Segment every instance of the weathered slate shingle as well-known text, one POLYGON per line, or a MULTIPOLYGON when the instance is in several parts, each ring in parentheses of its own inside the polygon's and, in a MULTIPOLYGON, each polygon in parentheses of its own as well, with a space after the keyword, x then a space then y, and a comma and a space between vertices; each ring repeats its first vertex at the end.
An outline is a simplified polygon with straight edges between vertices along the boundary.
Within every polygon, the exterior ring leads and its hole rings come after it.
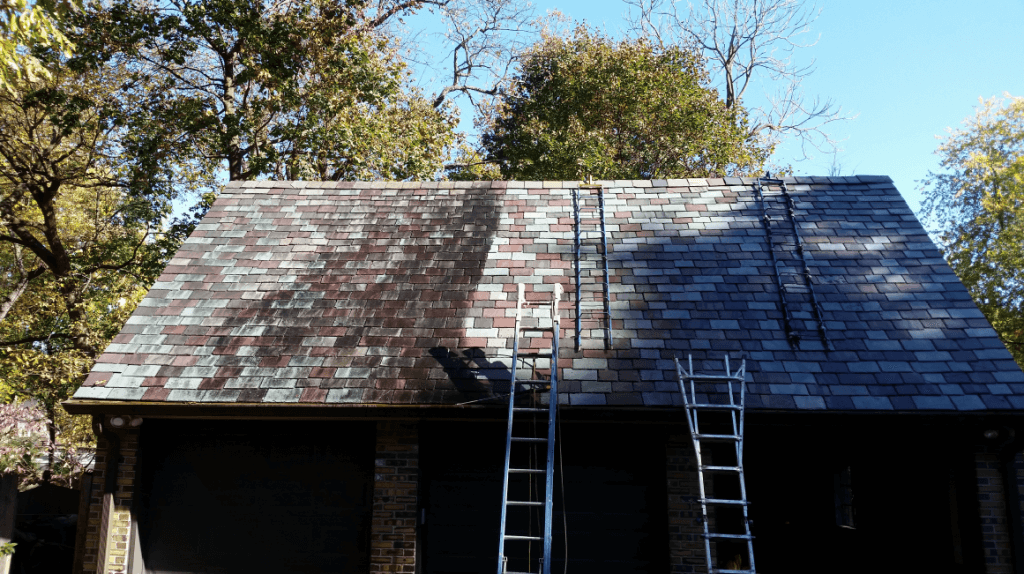
MULTIPOLYGON (((487 398, 508 388, 516 283, 525 283, 530 301, 547 301, 555 283, 564 284, 561 403, 576 406, 678 406, 673 357, 691 355, 708 370, 718 371, 723 355, 747 359, 750 407, 771 409, 940 410, 1019 409, 1024 403, 1024 376, 887 177, 789 179, 796 217, 832 347, 828 351, 816 336, 805 336, 796 349, 787 341, 766 236, 750 179, 605 182, 615 348, 603 350, 599 325, 585 324, 585 349, 573 352, 573 182, 375 183, 248 182, 228 186, 99 361, 75 398, 92 400, 357 404, 455 404, 487 398)), ((793 323, 808 333, 818 332, 810 307, 793 307, 793 323)))

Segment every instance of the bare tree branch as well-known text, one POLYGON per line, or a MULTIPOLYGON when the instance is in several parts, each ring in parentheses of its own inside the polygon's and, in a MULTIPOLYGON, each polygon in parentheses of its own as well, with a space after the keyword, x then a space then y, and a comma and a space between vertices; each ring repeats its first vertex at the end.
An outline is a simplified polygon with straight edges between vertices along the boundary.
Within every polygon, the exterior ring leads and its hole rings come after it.
POLYGON ((436 110, 453 98, 465 95, 475 107, 474 95, 494 96, 499 92, 514 64, 516 55, 537 37, 539 26, 533 7, 529 3, 512 0, 452 0, 435 4, 446 26, 441 42, 447 47, 441 60, 422 53, 413 55, 413 59, 420 61, 442 61, 447 63, 432 66, 445 79, 438 87, 432 103, 436 110))
POLYGON ((810 148, 829 153, 837 151, 839 142, 824 130, 831 123, 856 117, 845 113, 832 99, 815 98, 807 102, 802 89, 802 81, 813 72, 813 60, 805 65, 794 63, 794 50, 814 46, 818 38, 805 42, 801 41, 822 11, 814 6, 806 7, 802 0, 697 0, 684 11, 672 0, 625 0, 630 6, 629 20, 632 32, 652 39, 660 45, 680 44, 698 49, 711 65, 710 72, 728 107, 742 106, 748 89, 754 84, 763 87, 766 105, 746 108, 751 112, 750 136, 772 146, 787 138, 799 139, 803 158, 810 157, 810 148))
POLYGON ((3 322, 6 317, 17 301, 25 291, 32 280, 43 274, 46 270, 46 266, 40 266, 29 272, 25 271, 20 245, 15 245, 15 258, 17 267, 20 274, 20 278, 12 290, 0 303, 0 322, 3 322))

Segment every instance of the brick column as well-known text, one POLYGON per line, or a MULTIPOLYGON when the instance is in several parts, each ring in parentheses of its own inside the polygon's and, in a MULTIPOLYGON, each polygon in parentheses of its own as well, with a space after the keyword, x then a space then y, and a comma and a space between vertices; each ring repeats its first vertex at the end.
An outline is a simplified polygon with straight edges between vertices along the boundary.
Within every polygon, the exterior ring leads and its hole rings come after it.
POLYGON ((378 421, 377 426, 371 543, 371 573, 386 573, 395 572, 414 573, 416 568, 416 545, 418 501, 418 429, 416 423, 399 421, 378 421))
POLYGON ((975 462, 982 540, 982 549, 986 574, 1013 574, 1013 569, 1010 533, 1006 515, 1005 486, 1002 474, 1000 470, 998 453, 981 450, 975 452, 975 462))
POLYGON ((669 435, 666 456, 667 491, 668 497, 670 570, 672 574, 706 573, 701 520, 702 516, 699 500, 698 478, 692 443, 689 434, 669 435))
POLYGON ((106 574, 127 572, 132 515, 132 503, 136 471, 139 429, 130 425, 131 417, 121 417, 122 428, 116 429, 109 424, 110 417, 105 417, 100 421, 104 428, 113 433, 119 445, 115 445, 102 434, 98 435, 96 462, 91 491, 82 495, 89 495, 89 513, 85 518, 86 532, 81 571, 85 573, 106 574), (108 492, 107 470, 111 455, 117 457, 117 474, 112 484, 113 490, 108 492))

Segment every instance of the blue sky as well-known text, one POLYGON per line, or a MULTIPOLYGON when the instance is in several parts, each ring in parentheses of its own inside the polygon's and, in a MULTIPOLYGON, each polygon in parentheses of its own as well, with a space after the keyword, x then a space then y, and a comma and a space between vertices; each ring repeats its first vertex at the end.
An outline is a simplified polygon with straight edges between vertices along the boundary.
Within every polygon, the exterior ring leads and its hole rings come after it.
MULTIPOLYGON (((797 62, 815 61, 815 71, 804 83, 806 96, 830 97, 857 118, 835 125, 829 130, 844 151, 836 157, 843 174, 889 174, 915 211, 921 199, 920 182, 930 170, 939 170, 936 148, 947 127, 957 127, 971 114, 979 99, 1003 94, 1024 95, 1024 0, 842 0, 818 4, 823 9, 808 38, 820 36, 817 45, 798 52, 797 62)), ((535 4, 540 12, 555 8, 576 20, 584 20, 614 35, 623 31, 626 5, 618 1, 542 0, 535 4)), ((827 175, 834 159, 821 153, 812 160, 796 161, 800 155, 795 146, 783 146, 775 159, 780 164, 791 164, 798 175, 827 175)))

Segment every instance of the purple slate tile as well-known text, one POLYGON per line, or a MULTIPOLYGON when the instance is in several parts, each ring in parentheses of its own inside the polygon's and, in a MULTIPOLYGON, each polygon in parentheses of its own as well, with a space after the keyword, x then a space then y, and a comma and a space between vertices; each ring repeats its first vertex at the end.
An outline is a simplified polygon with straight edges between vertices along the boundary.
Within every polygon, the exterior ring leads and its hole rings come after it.
POLYGON ((991 409, 1008 409, 1013 408, 1005 396, 997 395, 984 395, 980 397, 987 407, 991 409))

